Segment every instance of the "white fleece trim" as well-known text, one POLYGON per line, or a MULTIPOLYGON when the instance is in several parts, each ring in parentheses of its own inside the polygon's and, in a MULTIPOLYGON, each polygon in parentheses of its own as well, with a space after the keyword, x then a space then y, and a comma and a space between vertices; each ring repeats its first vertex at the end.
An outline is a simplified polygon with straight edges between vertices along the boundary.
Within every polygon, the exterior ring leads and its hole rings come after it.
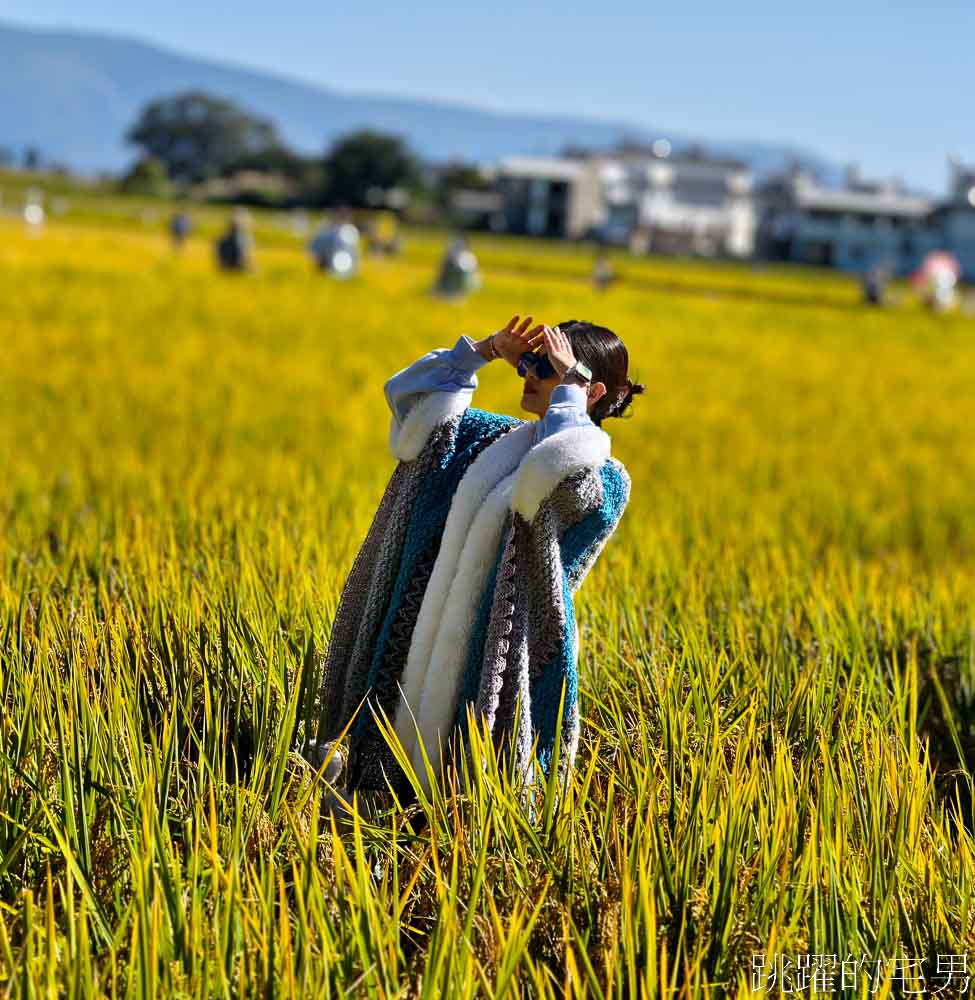
POLYGON ((593 424, 592 426, 571 427, 545 438, 528 453, 518 470, 511 507, 531 523, 543 501, 565 477, 583 468, 599 468, 610 455, 611 440, 608 434, 593 424))
MULTIPOLYGON (((413 751, 417 732, 411 713, 417 713, 435 651, 449 593, 451 612, 457 611, 468 617, 467 633, 472 625, 471 601, 480 598, 480 592, 470 578, 458 577, 457 568, 483 503, 501 480, 515 472, 533 441, 533 423, 526 422, 506 432, 481 452, 466 471, 456 489, 445 523, 438 553, 422 599, 400 683, 400 695, 394 724, 398 737, 409 754, 413 751)), ((461 643, 452 651, 454 668, 466 655, 466 643, 461 643)), ((438 659, 437 673, 442 678, 448 668, 443 660, 438 659)), ((478 533, 490 531, 486 519, 481 519, 477 527, 478 533)), ((492 505, 491 509, 495 518, 503 520, 506 506, 499 511, 492 505)), ((435 744, 426 747, 428 754, 437 748, 435 744)))
MULTIPOLYGON (((489 574, 498 550, 516 472, 512 472, 497 484, 480 506, 460 555, 450 593, 450 598, 442 617, 422 688, 416 722, 425 752, 437 771, 441 746, 445 747, 454 722, 455 710, 465 670, 470 637, 489 574)), ((425 792, 430 790, 419 739, 414 743, 411 759, 425 792)))
POLYGON ((433 430, 442 421, 464 413, 469 406, 474 389, 449 391, 432 391, 412 407, 400 425, 394 415, 391 419, 389 438, 389 446, 394 457, 404 461, 411 461, 419 455, 433 430))

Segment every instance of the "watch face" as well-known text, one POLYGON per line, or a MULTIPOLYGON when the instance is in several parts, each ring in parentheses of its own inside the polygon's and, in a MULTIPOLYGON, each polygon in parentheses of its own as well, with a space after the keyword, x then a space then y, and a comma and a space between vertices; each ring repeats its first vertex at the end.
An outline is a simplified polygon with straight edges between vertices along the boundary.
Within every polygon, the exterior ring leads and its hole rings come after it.
POLYGON ((576 369, 577 373, 587 380, 591 380, 592 376, 591 370, 581 362, 577 362, 576 369))

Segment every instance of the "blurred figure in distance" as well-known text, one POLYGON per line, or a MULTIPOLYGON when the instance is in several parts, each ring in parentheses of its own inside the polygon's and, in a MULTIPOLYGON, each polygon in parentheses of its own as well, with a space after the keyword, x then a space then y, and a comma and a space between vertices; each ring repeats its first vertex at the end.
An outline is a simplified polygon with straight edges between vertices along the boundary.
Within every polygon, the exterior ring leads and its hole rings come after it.
POLYGON ((612 283, 618 279, 613 266, 605 249, 601 249, 597 252, 592 277, 592 281, 594 286, 597 291, 603 291, 612 283))
POLYGON ((245 210, 239 208, 234 210, 228 229, 217 241, 215 246, 218 265, 224 271, 246 271, 250 269, 253 244, 249 217, 245 210))
POLYGON ((434 290, 435 294, 445 297, 456 297, 477 290, 481 284, 478 262, 476 257, 463 236, 456 236, 449 244, 443 257, 434 290))
POLYGON ((358 271, 360 260, 360 236, 358 228, 352 223, 348 213, 340 213, 335 223, 324 223, 310 242, 308 248, 316 265, 320 270, 342 279, 353 277, 358 271))
POLYGON ((179 252, 182 248, 192 229, 192 223, 188 214, 183 211, 177 211, 171 216, 169 227, 173 250, 179 252))

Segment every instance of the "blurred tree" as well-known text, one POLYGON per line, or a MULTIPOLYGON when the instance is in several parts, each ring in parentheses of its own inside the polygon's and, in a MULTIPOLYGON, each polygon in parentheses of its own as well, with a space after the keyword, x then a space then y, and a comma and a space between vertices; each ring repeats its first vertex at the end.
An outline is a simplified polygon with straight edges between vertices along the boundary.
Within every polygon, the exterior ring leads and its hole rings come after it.
POLYGON ((374 199, 366 196, 368 191, 377 188, 385 192, 393 188, 414 188, 419 182, 418 162, 404 141, 398 136, 367 130, 360 130, 341 137, 334 143, 324 161, 324 200, 328 204, 361 208, 371 204, 374 199))
POLYGON ((42 157, 39 149, 33 145, 25 149, 23 157, 23 165, 26 170, 36 170, 40 169, 42 161, 42 157))
POLYGON ((452 161, 438 170, 433 185, 433 204, 440 222, 453 227, 462 227, 470 223, 469 213, 458 211, 454 201, 457 196, 467 192, 491 191, 494 183, 476 166, 462 161, 452 161))
POLYGON ((455 161, 447 164, 438 174, 435 191, 435 203, 440 211, 449 214, 451 208, 452 196, 457 190, 488 190, 492 185, 476 166, 460 161, 455 161))
POLYGON ((234 162, 282 145, 271 120, 254 115, 228 100, 216 98, 202 91, 189 91, 152 101, 144 107, 138 119, 126 134, 127 141, 141 148, 146 156, 156 156, 165 166, 169 179, 181 182, 194 182, 215 175, 234 162))
POLYGON ((280 143, 276 142, 265 148, 245 155, 225 165, 220 172, 222 176, 229 176, 239 171, 246 170, 277 174, 291 181, 302 182, 315 170, 317 164, 314 160, 301 156, 280 143))
POLYGON ((170 185, 168 180, 166 167, 162 160, 154 156, 144 156, 138 160, 119 182, 119 190, 128 193, 162 197, 170 193, 170 185))

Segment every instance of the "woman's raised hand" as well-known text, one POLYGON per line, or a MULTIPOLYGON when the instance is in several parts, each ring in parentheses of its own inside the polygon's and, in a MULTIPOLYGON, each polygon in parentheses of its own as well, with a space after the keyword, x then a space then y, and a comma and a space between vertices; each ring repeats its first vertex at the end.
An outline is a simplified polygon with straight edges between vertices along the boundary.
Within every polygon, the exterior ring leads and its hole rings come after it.
POLYGON ((566 371, 575 364, 576 359, 573 352, 571 342, 568 337, 558 326, 551 328, 545 326, 542 335, 547 357, 561 380, 566 371))
POLYGON ((507 325, 493 335, 493 342, 499 356, 509 363, 516 367, 519 359, 525 352, 532 351, 540 344, 544 325, 539 324, 532 328, 532 317, 528 316, 523 320, 516 314, 511 319, 507 325))

